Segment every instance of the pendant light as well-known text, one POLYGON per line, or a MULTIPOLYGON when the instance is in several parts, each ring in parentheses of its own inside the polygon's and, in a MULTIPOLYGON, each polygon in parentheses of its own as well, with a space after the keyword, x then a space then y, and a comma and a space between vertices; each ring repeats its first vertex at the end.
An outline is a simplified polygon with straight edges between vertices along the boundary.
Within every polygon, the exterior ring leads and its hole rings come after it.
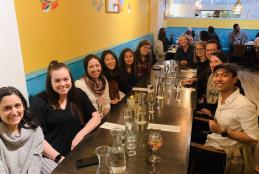
POLYGON ((243 5, 242 5, 240 0, 237 0, 233 8, 233 13, 236 14, 241 14, 243 11, 243 5))

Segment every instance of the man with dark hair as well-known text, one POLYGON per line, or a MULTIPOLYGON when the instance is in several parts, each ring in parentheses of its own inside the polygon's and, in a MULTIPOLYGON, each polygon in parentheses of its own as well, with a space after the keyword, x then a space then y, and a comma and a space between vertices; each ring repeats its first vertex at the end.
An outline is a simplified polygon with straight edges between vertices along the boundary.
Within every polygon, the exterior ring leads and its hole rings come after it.
POLYGON ((215 156, 215 152, 213 155, 208 153, 209 146, 218 149, 226 151, 226 160, 225 173, 253 173, 253 161, 252 149, 258 140, 258 126, 256 110, 256 106, 243 95, 241 94, 236 86, 237 78, 237 72, 233 66, 229 64, 219 64, 214 69, 214 74, 213 81, 220 94, 219 95, 218 104, 214 120, 209 120, 209 126, 212 133, 207 136, 206 143, 199 148, 194 147, 191 152, 191 158, 195 157, 199 162, 203 162, 204 167, 213 167, 217 162, 209 160, 215 156), (201 149, 208 149, 202 152, 201 149))
POLYGON ((209 60, 210 58, 212 53, 217 52, 215 51, 219 51, 221 50, 221 46, 219 42, 217 40, 213 39, 212 39, 208 41, 206 47, 206 56, 209 60))
MULTIPOLYGON (((245 160, 249 159, 253 161, 251 152, 251 148, 257 143, 258 137, 258 123, 256 111, 256 106, 242 94, 240 94, 239 90, 236 86, 237 78, 237 72, 233 66, 229 64, 218 64, 214 69, 214 78, 213 80, 216 87, 220 94, 219 95, 218 104, 214 120, 210 120, 209 123, 210 129, 212 133, 208 135, 205 145, 211 146, 218 149, 223 149, 226 153, 227 157, 232 163, 237 154, 243 158, 239 159, 244 163, 245 167, 250 167, 252 171, 254 167, 245 160), (245 166, 250 165, 252 166, 245 166)), ((235 166, 241 168, 243 166, 235 166)), ((225 167, 229 167, 228 165, 225 167)))
POLYGON ((246 33, 245 33, 241 31, 240 32, 240 28, 239 24, 234 24, 233 27, 234 30, 229 34, 229 40, 231 45, 236 44, 243 44, 247 42, 247 37, 246 33))

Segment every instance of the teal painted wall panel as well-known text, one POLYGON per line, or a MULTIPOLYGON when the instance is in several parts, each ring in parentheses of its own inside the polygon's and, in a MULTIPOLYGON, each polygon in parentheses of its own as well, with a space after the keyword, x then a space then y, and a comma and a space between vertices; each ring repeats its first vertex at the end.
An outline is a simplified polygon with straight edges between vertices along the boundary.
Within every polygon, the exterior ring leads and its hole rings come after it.
MULTIPOLYGON (((45 69, 26 75, 26 83, 29 96, 35 95, 45 89, 46 73, 46 69, 45 69)), ((137 38, 128 42, 122 43, 113 47, 109 48, 106 48, 111 50, 119 57, 120 52, 125 48, 130 48, 133 50, 135 50, 140 40, 149 40, 153 45, 153 34, 150 34, 145 36, 137 38)), ((75 80, 79 79, 84 73, 83 60, 84 57, 80 57, 72 60, 68 62, 65 62, 68 66, 71 71, 72 75, 74 79, 75 80)), ((105 49, 101 49, 96 52, 91 53, 96 54, 99 58, 105 49)))

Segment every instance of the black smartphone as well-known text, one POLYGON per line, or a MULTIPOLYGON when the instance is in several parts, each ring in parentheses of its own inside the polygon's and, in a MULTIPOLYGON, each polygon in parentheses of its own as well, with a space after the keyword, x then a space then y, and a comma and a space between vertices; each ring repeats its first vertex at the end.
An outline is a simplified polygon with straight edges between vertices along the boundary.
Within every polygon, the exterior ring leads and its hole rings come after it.
POLYGON ((93 165, 98 164, 98 158, 95 154, 95 156, 93 156, 81 159, 76 160, 75 165, 77 168, 80 168, 93 165))

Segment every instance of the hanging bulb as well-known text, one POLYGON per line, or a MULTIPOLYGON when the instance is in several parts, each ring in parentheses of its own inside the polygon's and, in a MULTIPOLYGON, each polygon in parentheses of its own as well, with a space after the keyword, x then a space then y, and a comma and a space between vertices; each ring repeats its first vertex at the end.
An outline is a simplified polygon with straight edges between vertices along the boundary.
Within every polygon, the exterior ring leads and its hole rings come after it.
POLYGON ((233 13, 236 14, 241 14, 243 11, 243 7, 240 0, 237 0, 237 1, 234 6, 233 9, 233 13))

